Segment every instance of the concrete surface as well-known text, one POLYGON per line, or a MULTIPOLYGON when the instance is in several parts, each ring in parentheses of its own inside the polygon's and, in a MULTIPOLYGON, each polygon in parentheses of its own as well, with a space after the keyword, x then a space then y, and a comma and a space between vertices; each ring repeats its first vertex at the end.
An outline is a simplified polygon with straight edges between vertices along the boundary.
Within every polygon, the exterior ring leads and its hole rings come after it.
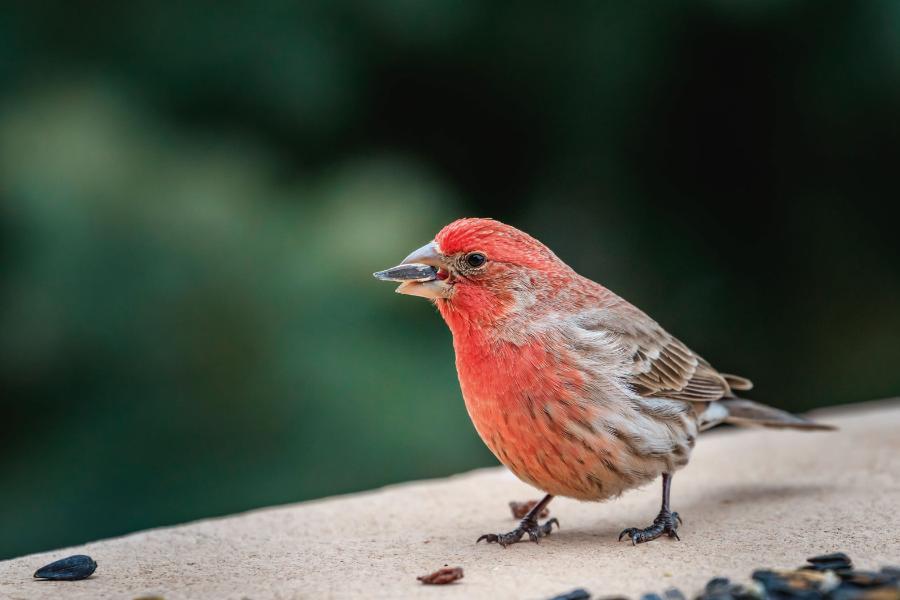
POLYGON ((842 427, 836 434, 753 430, 715 432, 702 437, 691 464, 673 480, 673 505, 683 515, 682 542, 662 539, 636 547, 615 540, 622 527, 648 525, 658 510, 658 484, 602 504, 555 499, 550 508, 563 527, 540 544, 523 543, 507 548, 473 543, 480 533, 510 530, 515 524, 506 502, 539 498, 540 494, 497 467, 440 480, 408 483, 370 492, 320 500, 158 530, 0 562, 0 598, 37 600, 160 597, 167 599, 412 598, 544 598, 582 586, 596 595, 630 595, 676 586, 691 594, 716 574, 744 581, 755 567, 797 567, 809 556, 843 549, 862 569, 900 563, 900 403, 893 401, 825 414, 821 419, 842 427), (76 582, 32 581, 31 574, 44 563, 76 553, 88 553, 100 564, 93 578, 76 582), (448 586, 423 586, 415 578, 445 565, 464 567, 465 579, 448 586))

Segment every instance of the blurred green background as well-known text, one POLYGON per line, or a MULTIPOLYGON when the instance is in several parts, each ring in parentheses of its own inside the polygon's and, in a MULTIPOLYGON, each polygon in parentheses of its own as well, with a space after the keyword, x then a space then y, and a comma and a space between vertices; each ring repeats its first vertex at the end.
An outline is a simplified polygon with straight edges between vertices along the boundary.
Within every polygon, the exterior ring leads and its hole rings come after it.
POLYGON ((427 302, 396 295, 370 273, 393 264, 459 216, 492 216, 517 225, 546 242, 576 269, 632 300, 719 367, 756 380, 755 398, 797 411, 888 396, 900 391, 900 248, 896 216, 900 146, 900 5, 896 0, 501 3, 487 0, 246 2, 59 2, 3 3, 0 23, 0 558, 156 526, 495 464, 468 421, 456 382, 449 332, 427 302))

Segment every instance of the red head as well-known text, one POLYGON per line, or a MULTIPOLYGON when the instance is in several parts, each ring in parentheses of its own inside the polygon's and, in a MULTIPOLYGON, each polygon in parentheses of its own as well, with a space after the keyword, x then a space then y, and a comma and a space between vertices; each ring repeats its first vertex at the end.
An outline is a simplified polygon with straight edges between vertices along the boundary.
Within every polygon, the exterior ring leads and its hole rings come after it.
POLYGON ((404 282, 396 291, 433 299, 452 329, 461 322, 474 322, 483 326, 498 324, 516 313, 529 309, 561 287, 563 280, 571 281, 577 275, 546 246, 531 236, 513 227, 492 219, 468 218, 458 220, 444 227, 430 243, 412 253, 403 261, 403 265, 424 264, 436 269, 433 277, 423 277, 421 271, 406 277, 389 277, 393 279, 415 279, 404 282))
POLYGON ((546 246, 526 233, 513 227, 492 219, 480 218, 464 218, 453 222, 443 228, 435 237, 435 242, 440 252, 446 256, 457 256, 477 252, 483 253, 489 262, 523 266, 538 270, 555 270, 564 265, 546 246))

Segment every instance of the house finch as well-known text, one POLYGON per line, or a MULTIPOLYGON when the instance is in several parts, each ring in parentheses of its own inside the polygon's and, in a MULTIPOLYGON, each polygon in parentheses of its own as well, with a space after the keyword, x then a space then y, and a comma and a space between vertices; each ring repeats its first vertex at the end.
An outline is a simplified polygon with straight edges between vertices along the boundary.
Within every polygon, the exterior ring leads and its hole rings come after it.
POLYGON ((460 219, 444 227, 431 242, 409 255, 400 266, 374 274, 379 279, 402 281, 396 292, 433 300, 452 333, 458 377, 467 410, 482 440, 499 460, 521 479, 548 494, 508 533, 484 535, 477 539, 506 545, 519 541, 526 533, 533 542, 550 533, 555 519, 539 525, 537 517, 555 495, 595 501, 607 499, 662 477, 662 508, 650 527, 625 529, 619 536, 640 544, 665 534, 678 540, 679 515, 670 509, 669 496, 673 473, 688 464, 698 433, 721 422, 805 429, 830 428, 735 395, 752 387, 750 380, 718 371, 636 307, 599 284, 577 274, 540 241, 513 227, 491 219, 460 219))

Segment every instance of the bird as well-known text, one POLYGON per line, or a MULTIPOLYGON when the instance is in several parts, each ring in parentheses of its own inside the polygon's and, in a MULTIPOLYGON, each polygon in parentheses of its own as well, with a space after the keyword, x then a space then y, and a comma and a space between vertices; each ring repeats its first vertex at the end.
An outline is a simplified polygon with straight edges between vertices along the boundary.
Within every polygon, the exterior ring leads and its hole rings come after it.
POLYGON ((699 433, 721 423, 823 431, 832 427, 736 395, 752 389, 750 379, 721 372, 634 305, 598 283, 578 274, 539 240, 510 225, 488 218, 461 218, 443 227, 431 241, 410 254, 396 267, 374 273, 377 279, 400 282, 397 293, 430 299, 451 331, 460 391, 476 431, 495 457, 520 479, 546 494, 511 532, 482 534, 477 540, 506 546, 527 537, 536 543, 560 524, 555 518, 539 524, 538 516, 556 495, 587 501, 604 501, 662 478, 662 509, 648 527, 626 527, 618 537, 636 545, 665 536, 679 540, 680 515, 669 506, 673 475, 688 464, 699 433))

